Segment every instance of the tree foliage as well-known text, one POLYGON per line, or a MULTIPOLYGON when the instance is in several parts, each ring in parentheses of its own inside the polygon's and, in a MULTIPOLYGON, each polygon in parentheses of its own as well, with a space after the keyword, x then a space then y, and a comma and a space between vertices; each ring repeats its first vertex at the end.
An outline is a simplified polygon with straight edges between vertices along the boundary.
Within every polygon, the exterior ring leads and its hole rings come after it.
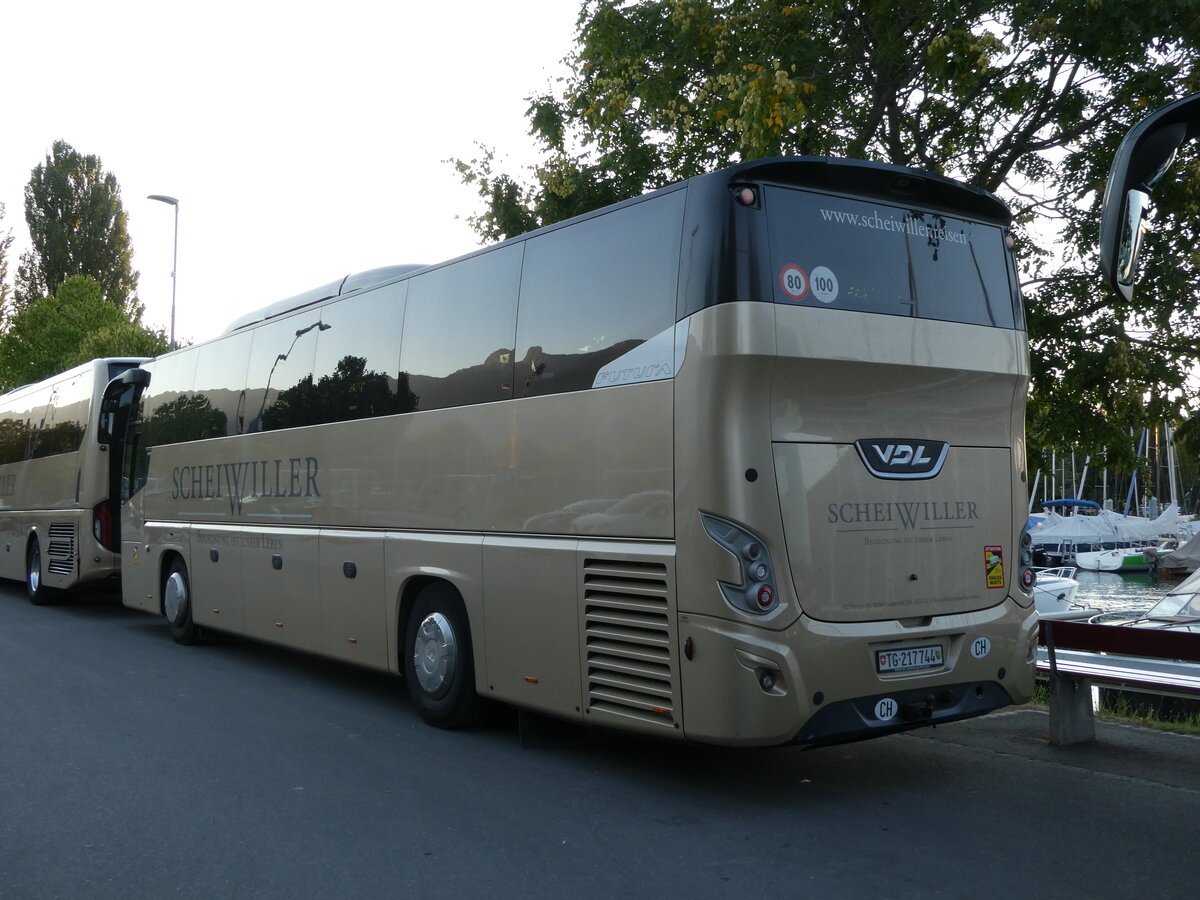
POLYGON ((10 229, 3 230, 3 222, 6 211, 5 204, 0 203, 0 318, 8 307, 9 299, 8 270, 8 251, 14 240, 10 229))
POLYGON ((1103 185, 1116 145, 1129 126, 1163 103, 1200 89, 1200 4, 1193 0, 1008 0, 1004 2, 919 0, 585 0, 580 14, 578 43, 567 58, 570 73, 560 87, 532 98, 527 115, 543 160, 522 175, 502 173, 487 147, 472 161, 455 161, 462 178, 477 188, 484 205, 471 222, 485 240, 507 237, 743 159, 795 154, 860 157, 943 173, 1000 194, 1014 209, 1034 361, 1029 430, 1037 448, 1076 447, 1120 461, 1133 453, 1128 430, 1186 410, 1194 397, 1186 378, 1200 356, 1200 322, 1195 305, 1200 278, 1200 165, 1194 153, 1171 187, 1159 188, 1158 264, 1132 305, 1114 300, 1100 282, 1094 250, 1103 185))
POLYGON ((109 356, 155 356, 167 351, 167 338, 161 330, 153 331, 133 322, 113 304, 102 299, 100 285, 90 276, 73 275, 62 282, 54 296, 35 301, 13 313, 7 329, 0 337, 0 390, 10 390, 20 385, 38 381, 91 359, 109 356))
POLYGON ((36 166, 25 189, 25 216, 32 247, 22 254, 16 277, 15 297, 18 308, 55 293, 68 276, 88 275, 100 285, 100 297, 135 319, 142 311, 137 296, 138 275, 132 268, 132 248, 127 229, 127 218, 116 177, 104 171, 98 156, 81 154, 64 141, 56 141, 44 162, 36 166))

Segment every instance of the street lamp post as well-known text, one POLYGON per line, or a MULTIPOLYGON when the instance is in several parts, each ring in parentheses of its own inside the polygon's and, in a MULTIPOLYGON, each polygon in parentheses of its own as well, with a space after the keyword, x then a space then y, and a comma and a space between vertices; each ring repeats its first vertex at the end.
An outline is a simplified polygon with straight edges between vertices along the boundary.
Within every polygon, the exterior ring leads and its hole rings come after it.
POLYGON ((169 349, 175 349, 175 317, 176 295, 176 276, 177 264, 179 199, 165 195, 148 195, 148 199, 154 200, 169 204, 174 207, 174 239, 172 273, 172 293, 169 344, 169 349))

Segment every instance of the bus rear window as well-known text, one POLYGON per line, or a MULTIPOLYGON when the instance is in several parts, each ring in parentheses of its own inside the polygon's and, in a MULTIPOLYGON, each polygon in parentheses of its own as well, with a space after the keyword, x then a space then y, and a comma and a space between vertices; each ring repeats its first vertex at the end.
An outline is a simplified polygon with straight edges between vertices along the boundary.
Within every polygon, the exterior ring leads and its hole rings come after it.
POLYGON ((1011 328, 1017 327, 1017 305, 1001 228, 937 213, 769 185, 765 193, 776 302, 1011 328))

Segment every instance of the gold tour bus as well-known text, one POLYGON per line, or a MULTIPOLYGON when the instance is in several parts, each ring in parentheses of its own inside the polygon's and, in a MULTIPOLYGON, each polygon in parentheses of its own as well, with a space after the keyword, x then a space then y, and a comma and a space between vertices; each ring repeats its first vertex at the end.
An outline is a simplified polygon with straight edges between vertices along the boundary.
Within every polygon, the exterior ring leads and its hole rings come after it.
POLYGON ((0 577, 25 581, 30 600, 36 604, 50 603, 61 590, 108 579, 119 572, 119 455, 109 453, 108 443, 100 432, 99 401, 110 380, 139 365, 141 358, 97 359, 40 382, 24 386, 0 397, 0 542, 0 577))
POLYGON ((205 628, 226 631, 402 675, 418 714, 434 726, 475 722, 488 699, 590 725, 724 744, 837 743, 980 715, 1031 696, 1036 633, 1025 521, 1024 409, 1029 363, 1006 208, 995 196, 941 177, 881 164, 824 157, 750 161, 500 243, 442 265, 372 270, 245 315, 218 338, 151 360, 149 386, 135 403, 124 449, 122 533, 123 602, 164 617, 176 641, 193 643, 205 628))

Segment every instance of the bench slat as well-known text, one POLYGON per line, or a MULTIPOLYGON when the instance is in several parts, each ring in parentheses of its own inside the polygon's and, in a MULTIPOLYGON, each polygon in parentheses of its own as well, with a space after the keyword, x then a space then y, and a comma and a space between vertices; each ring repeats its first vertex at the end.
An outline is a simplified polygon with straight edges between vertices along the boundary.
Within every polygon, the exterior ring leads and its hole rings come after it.
MULTIPOLYGON (((1057 648, 1056 655, 1057 674, 1086 678, 1094 682, 1122 686, 1165 695, 1189 697, 1200 695, 1200 668, 1194 664, 1175 660, 1160 660, 1057 648)), ((1045 648, 1039 648, 1037 666, 1039 671, 1051 672, 1049 655, 1045 648)))

